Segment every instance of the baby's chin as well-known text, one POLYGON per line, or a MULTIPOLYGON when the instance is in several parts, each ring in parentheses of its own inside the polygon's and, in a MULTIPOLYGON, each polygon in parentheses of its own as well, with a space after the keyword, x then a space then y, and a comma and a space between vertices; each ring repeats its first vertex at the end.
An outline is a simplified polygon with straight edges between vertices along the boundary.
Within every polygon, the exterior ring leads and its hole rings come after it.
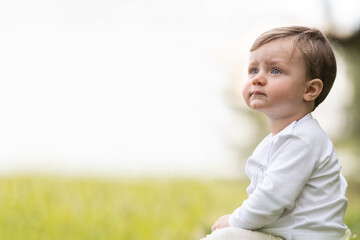
POLYGON ((253 101, 249 101, 247 104, 250 108, 254 110, 261 111, 265 109, 266 109, 266 105, 263 101, 259 100, 251 100, 253 101))

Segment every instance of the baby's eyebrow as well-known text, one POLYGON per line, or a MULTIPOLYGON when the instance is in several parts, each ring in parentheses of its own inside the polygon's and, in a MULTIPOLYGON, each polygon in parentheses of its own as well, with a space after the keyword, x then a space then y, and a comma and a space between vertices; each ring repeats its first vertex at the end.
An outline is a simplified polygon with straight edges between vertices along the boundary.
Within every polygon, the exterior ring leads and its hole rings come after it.
POLYGON ((270 60, 265 62, 267 65, 276 65, 282 67, 286 67, 286 63, 284 63, 284 61, 273 59, 270 60))
MULTIPOLYGON (((269 59, 271 60, 266 60, 265 63, 266 65, 270 65, 270 66, 274 65, 280 67, 286 67, 286 63, 283 62, 283 61, 275 59, 269 59)), ((248 66, 249 70, 251 68, 257 67, 259 66, 259 62, 257 61, 251 61, 253 62, 249 62, 248 66)))
POLYGON ((249 61, 248 67, 249 65, 249 67, 252 66, 257 66, 259 64, 258 61, 249 61))

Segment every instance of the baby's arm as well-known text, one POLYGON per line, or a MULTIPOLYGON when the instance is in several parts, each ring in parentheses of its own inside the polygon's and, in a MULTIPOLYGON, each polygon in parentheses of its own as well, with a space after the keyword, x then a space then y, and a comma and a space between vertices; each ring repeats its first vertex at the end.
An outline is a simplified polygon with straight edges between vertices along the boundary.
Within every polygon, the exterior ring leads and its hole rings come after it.
POLYGON ((214 223, 214 225, 212 227, 212 231, 215 231, 217 229, 226 228, 224 227, 229 227, 229 219, 230 215, 225 215, 221 217, 214 223))
POLYGON ((315 163, 318 155, 310 145, 295 135, 289 135, 285 138, 279 138, 277 144, 277 151, 270 156, 271 162, 265 174, 264 179, 261 183, 258 183, 256 188, 249 198, 243 202, 242 206, 235 210, 229 219, 229 225, 233 227, 238 227, 248 229, 258 229, 275 221, 282 215, 285 209, 291 209, 294 205, 296 199, 299 194, 310 177, 315 166, 315 163))

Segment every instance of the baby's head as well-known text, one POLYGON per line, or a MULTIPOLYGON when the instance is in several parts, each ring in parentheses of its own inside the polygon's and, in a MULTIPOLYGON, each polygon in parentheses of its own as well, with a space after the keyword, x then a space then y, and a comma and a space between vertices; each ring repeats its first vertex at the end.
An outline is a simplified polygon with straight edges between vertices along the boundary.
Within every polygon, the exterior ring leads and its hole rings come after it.
POLYGON ((331 89, 335 79, 337 70, 335 57, 331 46, 328 40, 319 30, 311 28, 299 26, 292 26, 290 27, 286 27, 276 28, 268 31, 259 36, 255 41, 250 50, 251 52, 256 50, 265 44, 278 39, 288 38, 292 38, 294 42, 294 52, 297 48, 301 52, 306 66, 307 80, 315 79, 317 78, 321 80, 323 84, 323 88, 320 94, 315 100, 314 109, 326 98, 331 89))

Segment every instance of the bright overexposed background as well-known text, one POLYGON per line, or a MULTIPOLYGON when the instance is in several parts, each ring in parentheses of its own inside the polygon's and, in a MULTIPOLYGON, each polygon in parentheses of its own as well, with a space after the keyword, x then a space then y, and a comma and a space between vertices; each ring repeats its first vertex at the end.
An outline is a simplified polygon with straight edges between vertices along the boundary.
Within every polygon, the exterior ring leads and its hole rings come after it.
MULTIPOLYGON (((265 30, 286 25, 306 25, 326 31, 331 28, 339 34, 348 35, 360 25, 360 2, 356 0, 342 0, 322 1, 318 0, 284 1, 193 0, 189 1, 161 0, 146 1, 84 0, 47 1, 43 0, 16 0, 0 2, 0 172, 4 174, 29 171, 74 174, 101 174, 119 176, 201 176, 234 177, 242 174, 243 160, 239 160, 230 143, 236 140, 245 146, 252 133, 245 121, 241 125, 229 105, 226 94, 229 88, 240 89, 245 73, 248 50, 255 38, 265 30)), ((349 97, 345 69, 339 58, 339 75, 333 91, 314 114, 332 138, 337 138, 344 128, 344 120, 341 112, 349 97)))

